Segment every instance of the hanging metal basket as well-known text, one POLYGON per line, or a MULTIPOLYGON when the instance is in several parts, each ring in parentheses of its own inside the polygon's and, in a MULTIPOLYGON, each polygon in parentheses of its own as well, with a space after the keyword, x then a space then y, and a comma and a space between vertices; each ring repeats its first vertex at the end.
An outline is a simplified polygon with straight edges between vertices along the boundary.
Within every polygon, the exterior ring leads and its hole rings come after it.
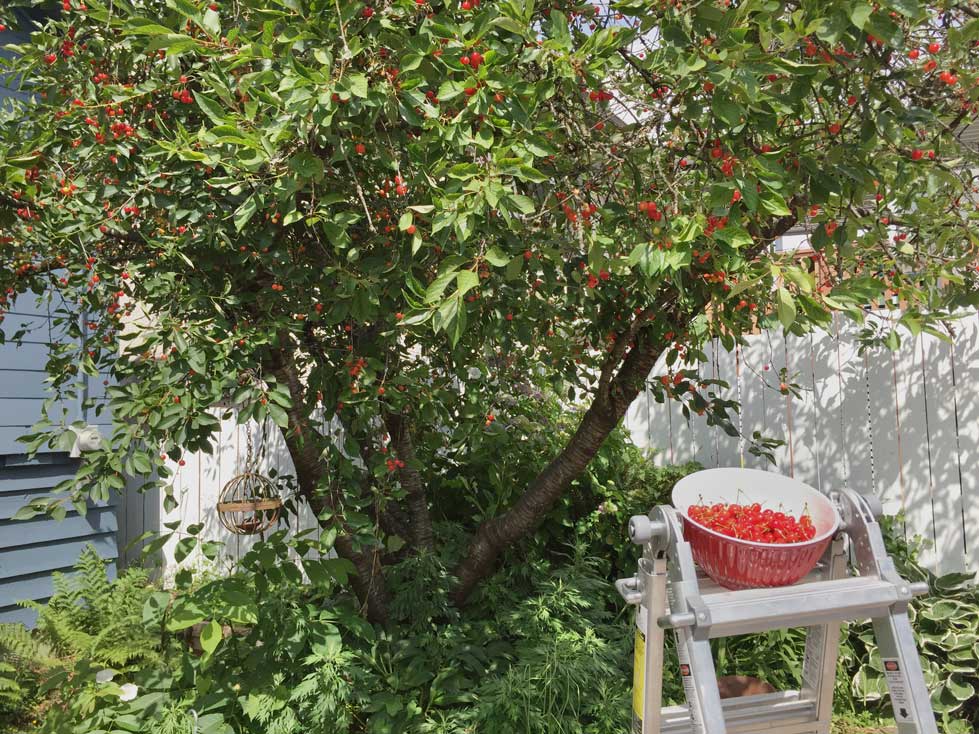
POLYGON ((250 535, 263 532, 277 523, 283 504, 275 486, 267 477, 251 472, 246 472, 231 479, 222 489, 217 506, 218 515, 223 526, 235 534, 250 535))

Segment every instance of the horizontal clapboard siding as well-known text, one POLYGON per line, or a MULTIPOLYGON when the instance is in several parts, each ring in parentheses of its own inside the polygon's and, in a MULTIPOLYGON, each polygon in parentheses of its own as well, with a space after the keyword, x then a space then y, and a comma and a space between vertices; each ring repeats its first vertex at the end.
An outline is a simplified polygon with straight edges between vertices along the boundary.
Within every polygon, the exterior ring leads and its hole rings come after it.
MULTIPOLYGON (((53 396, 48 387, 48 377, 44 370, 51 342, 67 342, 67 326, 60 317, 54 315, 58 306, 31 294, 24 294, 14 303, 14 310, 6 314, 0 326, 4 339, 0 346, 0 456, 23 451, 23 445, 17 439, 26 434, 41 417, 44 401, 53 396), (25 328, 29 330, 27 334, 19 334, 25 328), (20 336, 17 342, 13 341, 14 336, 20 336)), ((80 399, 71 399, 50 408, 48 416, 57 421, 64 417, 70 422, 83 418, 80 399)), ((86 382, 82 386, 88 390, 94 381, 82 376, 86 382)))
MULTIPOLYGON (((70 311, 56 292, 41 298, 29 293, 19 296, 0 324, 0 502, 0 622, 34 623, 36 613, 17 605, 20 600, 44 601, 52 594, 54 573, 70 572, 83 548, 90 542, 104 558, 113 559, 107 571, 114 577, 116 571, 118 514, 115 499, 92 508, 83 516, 72 510, 61 523, 47 516, 19 522, 9 518, 26 502, 46 495, 51 489, 74 474, 79 462, 46 448, 34 458, 23 456, 24 446, 17 441, 40 418, 44 400, 52 396, 46 388, 44 371, 51 343, 69 343, 67 315, 70 311), (21 344, 11 341, 16 334, 21 344)), ((100 381, 85 378, 77 399, 68 400, 48 412, 55 422, 66 412, 68 421, 81 420, 102 424, 108 423, 105 415, 95 418, 93 409, 82 411, 82 396, 98 397, 105 393, 100 381)), ((44 21, 46 10, 12 9, 6 23, 28 28, 28 20, 44 21)), ((0 33, 0 57, 9 57, 12 52, 4 46, 31 41, 27 33, 8 30, 0 33)), ((3 85, 12 83, 0 74, 0 106, 6 97, 24 97, 3 85)))
POLYGON ((79 463, 63 454, 48 454, 36 459, 30 459, 22 455, 0 457, 0 622, 14 622, 33 623, 35 613, 18 605, 22 600, 44 601, 52 594, 54 574, 71 569, 86 545, 92 544, 102 557, 113 560, 111 573, 115 574, 114 561, 117 557, 117 497, 113 496, 110 501, 91 506, 83 517, 73 510, 61 522, 44 515, 27 520, 11 520, 15 512, 29 501, 49 495, 52 488, 73 475, 79 463))

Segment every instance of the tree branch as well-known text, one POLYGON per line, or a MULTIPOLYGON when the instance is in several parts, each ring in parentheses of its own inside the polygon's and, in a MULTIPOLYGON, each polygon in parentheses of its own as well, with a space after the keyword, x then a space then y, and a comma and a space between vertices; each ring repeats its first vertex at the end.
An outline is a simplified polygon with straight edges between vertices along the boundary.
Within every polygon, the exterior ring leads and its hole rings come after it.
POLYGON ((458 582, 453 598, 457 604, 464 604, 476 585, 494 570, 497 559, 504 550, 536 529, 573 481, 587 466, 645 384, 646 378, 666 345, 655 340, 648 331, 639 331, 636 346, 628 354, 620 371, 611 379, 607 395, 598 394, 584 415, 575 432, 562 450, 531 483, 514 505, 504 513, 483 523, 473 537, 466 556, 454 572, 458 582))
MULTIPOLYGON (((290 426, 281 430, 295 467, 297 482, 301 493, 317 516, 325 509, 335 512, 338 508, 334 499, 318 490, 325 473, 314 438, 320 435, 310 427, 308 418, 300 407, 305 404, 305 387, 292 360, 292 352, 286 347, 288 336, 280 333, 280 345, 267 360, 267 367, 289 391, 292 404, 287 411, 290 426)), ((334 546, 340 556, 351 561, 357 572, 351 582, 369 621, 385 624, 388 617, 388 597, 381 570, 380 554, 378 550, 363 552, 356 549, 349 530, 344 526, 344 533, 338 536, 334 546)))
POLYGON ((398 457, 405 463, 398 471, 399 480, 407 495, 407 504, 410 517, 410 528, 412 543, 419 549, 430 550, 434 549, 434 538, 427 498, 423 481, 417 467, 417 461, 410 433, 410 423, 406 416, 400 413, 385 412, 384 421, 398 457))

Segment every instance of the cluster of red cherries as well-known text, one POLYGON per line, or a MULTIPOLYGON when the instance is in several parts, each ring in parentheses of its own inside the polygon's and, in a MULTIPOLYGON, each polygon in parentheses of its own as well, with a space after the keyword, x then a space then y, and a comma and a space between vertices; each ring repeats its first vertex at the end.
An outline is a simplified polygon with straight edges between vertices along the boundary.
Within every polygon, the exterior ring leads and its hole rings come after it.
POLYGON ((804 542, 812 539, 816 533, 811 517, 806 511, 798 518, 780 511, 764 509, 757 503, 746 505, 735 503, 717 503, 712 505, 698 504, 689 506, 687 512, 690 519, 714 531, 730 537, 748 541, 772 544, 782 544, 804 542))

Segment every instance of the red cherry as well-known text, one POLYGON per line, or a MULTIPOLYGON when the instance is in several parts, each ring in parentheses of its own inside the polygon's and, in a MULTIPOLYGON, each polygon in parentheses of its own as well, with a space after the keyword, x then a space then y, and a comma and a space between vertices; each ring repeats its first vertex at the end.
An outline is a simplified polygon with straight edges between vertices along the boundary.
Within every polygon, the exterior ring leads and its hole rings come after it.
POLYGON ((361 15, 363 18, 367 19, 371 18, 374 14, 374 9, 369 6, 363 9, 361 15))
POLYGON ((841 130, 841 123, 835 122, 828 126, 828 131, 833 135, 837 135, 841 130))
POLYGON ((416 226, 412 224, 407 227, 405 231, 409 235, 414 235, 416 232, 416 226))
POLYGON ((911 152, 911 158, 916 161, 921 159, 923 157, 923 153, 920 149, 916 149, 911 152))
POLYGON ((907 55, 909 59, 914 60, 918 59, 920 56, 920 49, 914 49, 909 51, 907 55))
POLYGON ((367 148, 363 143, 358 143, 354 146, 355 152, 359 155, 365 155, 367 148))
POLYGON ((928 50, 930 54, 936 54, 942 50, 942 46, 939 42, 934 42, 928 45, 928 50))

